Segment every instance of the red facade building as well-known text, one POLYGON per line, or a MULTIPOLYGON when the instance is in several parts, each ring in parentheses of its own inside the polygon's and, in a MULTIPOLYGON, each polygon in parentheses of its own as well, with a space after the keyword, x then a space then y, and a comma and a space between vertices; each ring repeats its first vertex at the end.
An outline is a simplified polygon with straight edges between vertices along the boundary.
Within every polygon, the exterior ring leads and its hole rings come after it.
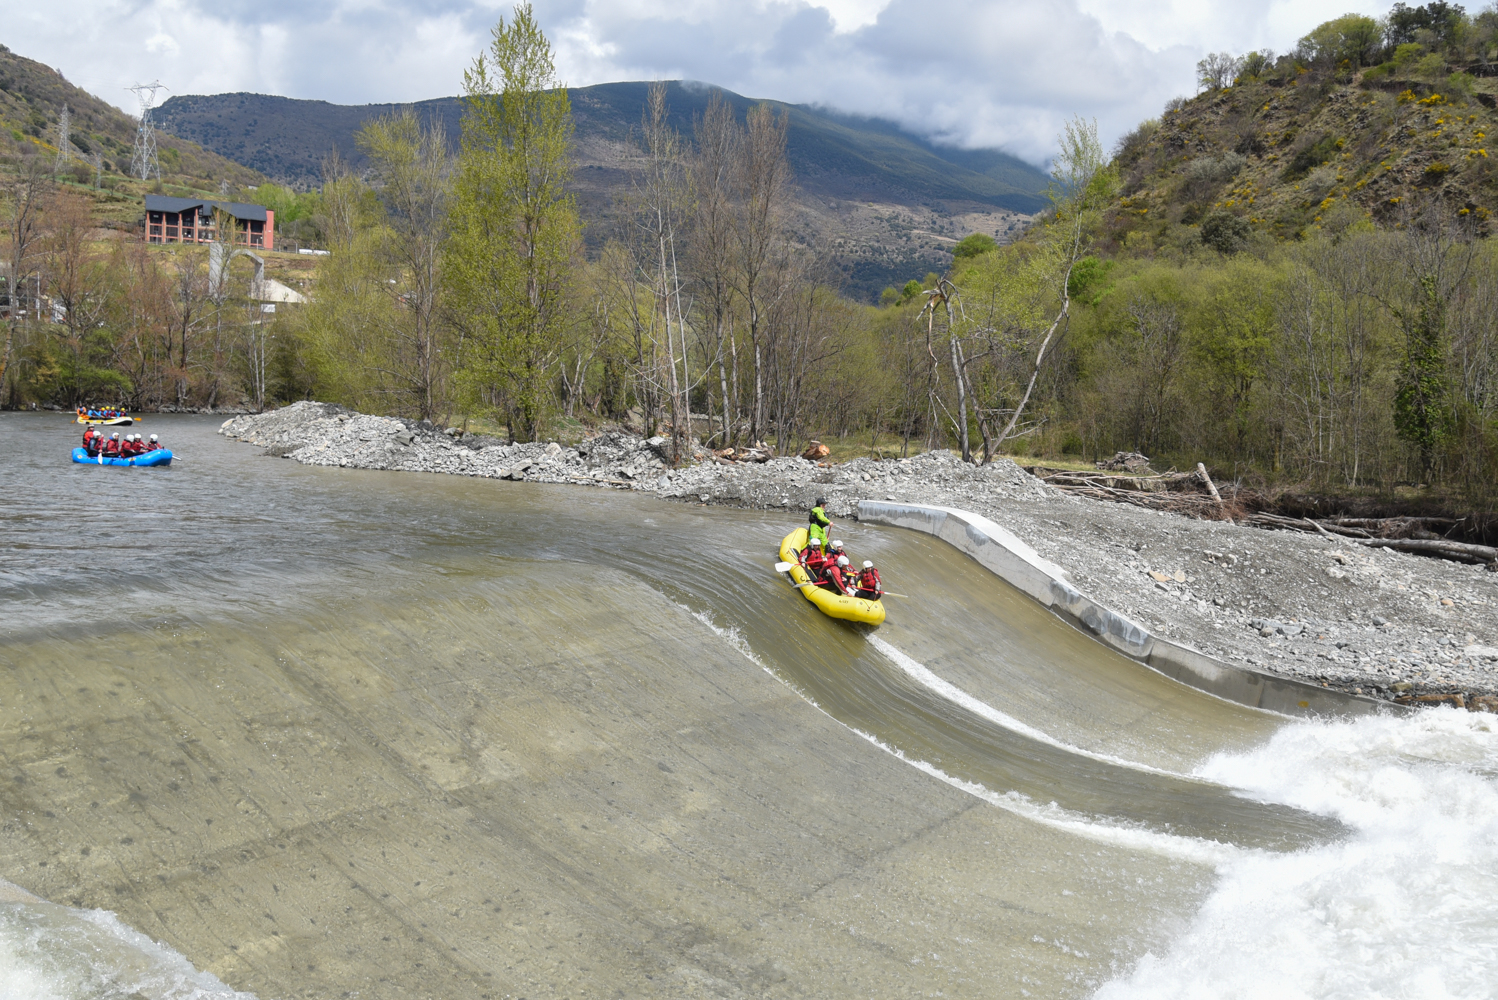
POLYGON ((274 212, 261 205, 150 195, 145 197, 147 241, 153 243, 209 243, 219 240, 215 225, 215 209, 224 212, 235 221, 235 233, 226 242, 256 249, 274 250, 274 212))

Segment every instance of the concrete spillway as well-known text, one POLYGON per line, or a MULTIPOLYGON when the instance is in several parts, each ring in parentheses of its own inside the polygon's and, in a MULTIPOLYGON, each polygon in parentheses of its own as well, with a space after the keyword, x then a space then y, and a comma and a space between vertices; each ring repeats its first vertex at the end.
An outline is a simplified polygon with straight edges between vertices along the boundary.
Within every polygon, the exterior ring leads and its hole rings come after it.
POLYGON ((938 541, 899 529, 843 526, 849 549, 877 560, 893 590, 888 624, 872 634, 821 617, 768 569, 794 514, 710 511, 601 491, 300 467, 215 438, 206 419, 152 420, 184 462, 165 471, 68 466, 71 431, 55 416, 5 415, 0 456, 14 475, 0 501, 0 594, 8 610, 0 651, 0 875, 26 892, 0 898, 0 958, 58 995, 107 996, 127 980, 142 995, 170 995, 171 977, 273 997, 382 996, 1086 996, 1176 940, 1237 860, 1302 857, 1348 840, 1345 817, 1202 772, 1204 764, 1260 753, 1285 720, 1193 691, 1089 640, 938 541))

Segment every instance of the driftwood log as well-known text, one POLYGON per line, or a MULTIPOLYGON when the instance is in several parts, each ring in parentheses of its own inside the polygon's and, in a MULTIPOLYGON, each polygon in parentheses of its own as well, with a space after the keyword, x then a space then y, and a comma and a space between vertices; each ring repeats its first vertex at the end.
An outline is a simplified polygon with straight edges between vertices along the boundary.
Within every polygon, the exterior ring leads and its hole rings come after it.
POLYGON ((1224 503, 1223 499, 1207 471, 1203 463, 1199 462, 1197 465, 1197 471, 1213 499, 1220 504, 1224 503))
MULTIPOLYGON (((1194 471, 1132 476, 1110 471, 1089 472, 1031 467, 1026 470, 1054 488, 1075 495, 1113 502, 1119 502, 1206 519, 1232 519, 1236 500, 1230 503, 1217 488, 1202 462, 1194 471)), ((1430 516, 1406 516, 1383 518, 1333 517, 1328 518, 1290 517, 1259 510, 1244 517, 1238 523, 1260 528, 1298 531, 1348 539, 1356 543, 1472 563, 1486 563, 1490 569, 1498 571, 1498 548, 1454 541, 1442 537, 1436 530, 1450 532, 1468 519, 1430 516)))
POLYGON ((1493 564, 1498 561, 1498 548, 1480 545, 1450 541, 1442 539, 1371 539, 1361 543, 1369 547, 1391 548, 1400 551, 1434 555, 1458 561, 1493 564))
POLYGON ((1320 533, 1329 537, 1333 534, 1348 537, 1365 546, 1376 548, 1386 548, 1471 563, 1484 563, 1498 570, 1498 548, 1438 538, 1388 537, 1398 532, 1411 531, 1411 522, 1444 522, 1449 526, 1456 526, 1462 519, 1442 518, 1392 518, 1382 519, 1360 518, 1342 518, 1315 520, 1307 518, 1290 518, 1258 511, 1243 522, 1256 527, 1320 533))

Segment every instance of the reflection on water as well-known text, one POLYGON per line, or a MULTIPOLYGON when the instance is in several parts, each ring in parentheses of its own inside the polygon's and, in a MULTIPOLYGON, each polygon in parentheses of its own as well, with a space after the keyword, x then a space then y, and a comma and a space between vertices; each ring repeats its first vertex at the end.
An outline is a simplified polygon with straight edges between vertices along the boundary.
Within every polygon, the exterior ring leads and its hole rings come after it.
POLYGON ((603 491, 300 467, 218 439, 206 419, 152 419, 183 460, 162 471, 70 465, 71 430, 51 415, 0 416, 0 464, 14 476, 0 496, 0 594, 9 610, 1 649, 10 692, 0 704, 0 759, 16 779, 0 787, 0 873, 65 907, 15 901, 0 936, 27 977, 17 995, 111 996, 103 968, 145 996, 212 995, 220 980, 262 995, 393 994, 441 982, 443 995, 563 995, 590 990, 675 997, 688 982, 763 995, 815 992, 1084 995, 1145 955, 1171 955, 1170 940, 1212 890, 1211 872, 1334 850, 1358 824, 1347 810, 1258 786, 1224 761, 1261 761, 1277 721, 1191 692, 1098 647, 927 537, 844 524, 840 535, 910 594, 875 635, 821 617, 770 571, 787 513, 710 510, 603 491), (91 942, 104 932, 141 954, 127 959, 91 942), (187 979, 129 978, 132 961, 187 979), (205 970, 197 981, 179 954, 142 943, 166 941, 205 970), (41 925, 66 948, 38 951, 41 925))

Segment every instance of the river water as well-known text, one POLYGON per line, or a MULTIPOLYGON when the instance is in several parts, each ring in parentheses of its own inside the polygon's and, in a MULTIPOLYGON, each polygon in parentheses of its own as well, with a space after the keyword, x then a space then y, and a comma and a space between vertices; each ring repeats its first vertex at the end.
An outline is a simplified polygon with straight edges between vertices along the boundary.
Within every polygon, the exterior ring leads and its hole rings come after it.
POLYGON ((1410 718, 1298 724, 1197 694, 1097 646, 941 543, 913 532, 839 525, 850 550, 876 560, 892 590, 887 624, 872 632, 823 618, 769 569, 795 514, 698 508, 608 491, 299 466, 220 439, 206 417, 148 418, 181 460, 159 471, 68 464, 76 427, 58 414, 1 414, 0 435, 0 997, 483 997, 644 996, 1489 997, 1498 975, 1498 718, 1444 710, 1410 718))

